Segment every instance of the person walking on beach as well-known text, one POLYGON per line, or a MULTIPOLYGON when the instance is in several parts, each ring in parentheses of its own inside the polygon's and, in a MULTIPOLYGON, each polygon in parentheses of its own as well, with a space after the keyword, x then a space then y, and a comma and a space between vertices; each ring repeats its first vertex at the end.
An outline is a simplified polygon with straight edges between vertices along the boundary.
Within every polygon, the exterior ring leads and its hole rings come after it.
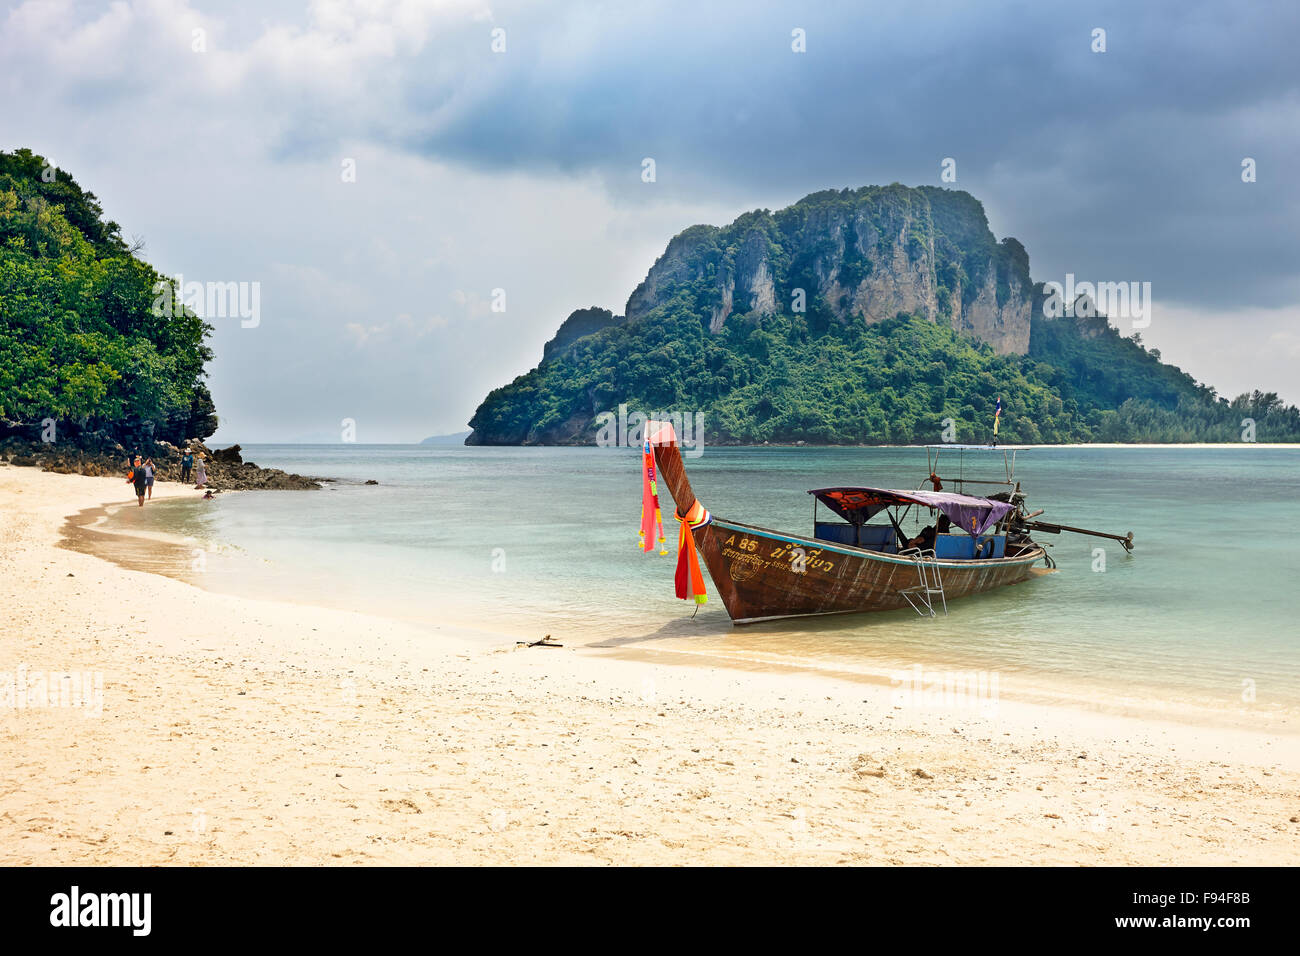
POLYGON ((127 482, 133 484, 138 500, 138 505, 143 508, 147 486, 145 469, 138 454, 133 460, 133 466, 127 477, 127 482))
POLYGON ((181 459, 181 467, 180 482, 186 483, 190 480, 194 457, 192 450, 187 447, 181 459))
POLYGON ((151 501, 155 477, 156 466, 151 456, 144 461, 144 467, 146 478, 146 485, 148 497, 151 501))
POLYGON ((207 477, 204 456, 202 452, 199 452, 196 457, 195 466, 195 478, 196 482, 195 487, 196 490, 203 488, 207 481, 207 477))

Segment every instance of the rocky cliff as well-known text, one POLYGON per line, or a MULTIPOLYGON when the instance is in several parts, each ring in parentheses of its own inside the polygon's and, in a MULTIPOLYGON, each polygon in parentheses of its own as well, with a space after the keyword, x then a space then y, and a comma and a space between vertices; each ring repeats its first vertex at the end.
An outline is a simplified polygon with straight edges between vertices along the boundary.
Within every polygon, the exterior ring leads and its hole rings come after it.
MULTIPOLYGON (((157 481, 179 481, 183 449, 166 441, 152 441, 126 446, 106 431, 87 432, 55 442, 46 443, 25 434, 25 429, 4 427, 8 424, 0 420, 0 465, 29 466, 56 473, 117 477, 125 476, 134 454, 155 460, 157 481)), ((207 487, 215 491, 232 490, 315 490, 320 488, 319 480, 243 461, 240 445, 214 450, 195 437, 184 443, 192 452, 204 454, 208 479, 207 487)))
POLYGON ((551 360, 561 354, 575 341, 622 321, 622 317, 613 315, 609 310, 598 307, 575 310, 561 325, 552 339, 545 344, 543 351, 543 361, 551 360))
POLYGON ((820 321, 877 323, 903 313, 949 324, 955 330, 992 346, 999 354, 1025 354, 1028 350, 1033 289, 1025 250, 1017 240, 995 241, 981 204, 967 193, 927 187, 909 188, 895 185, 818 193, 774 214, 765 209, 744 215, 726 227, 694 226, 674 238, 626 303, 625 321, 634 321, 682 293, 690 297, 710 331, 716 334, 734 316, 805 312, 820 321))
MULTIPOLYGON (((490 392, 473 415, 467 444, 608 444, 611 418, 618 412, 690 414, 712 444, 783 442, 866 444, 989 440, 996 400, 1005 399, 999 434, 1007 442, 1230 440, 1249 403, 1231 405, 1133 339, 1126 339, 1102 317, 1048 318, 1044 287, 1031 283, 1027 252, 1016 239, 995 239, 980 202, 962 191, 894 186, 816 193, 785 209, 751 211, 725 226, 696 225, 674 237, 626 302, 624 317, 596 307, 575 312, 563 323, 535 369, 490 392)), ((1300 432, 1300 412, 1284 408, 1269 427, 1275 442, 1300 432)))

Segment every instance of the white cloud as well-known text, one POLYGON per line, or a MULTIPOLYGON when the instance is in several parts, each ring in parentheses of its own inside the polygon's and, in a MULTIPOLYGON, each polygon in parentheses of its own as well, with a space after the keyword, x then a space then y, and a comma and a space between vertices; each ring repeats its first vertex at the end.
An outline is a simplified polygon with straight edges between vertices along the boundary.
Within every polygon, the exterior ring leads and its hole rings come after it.
POLYGON ((371 337, 384 335, 388 329, 388 325, 379 325, 367 326, 360 323, 346 323, 345 330, 354 340, 356 345, 364 346, 371 337))
POLYGON ((1215 387, 1220 395, 1229 398, 1251 390, 1275 391, 1291 404, 1300 403, 1300 382, 1295 371, 1300 358, 1300 305, 1273 309, 1247 308, 1220 310, 1156 303, 1150 328, 1142 330, 1143 344, 1160 349, 1162 359, 1178 366, 1202 382, 1215 387))

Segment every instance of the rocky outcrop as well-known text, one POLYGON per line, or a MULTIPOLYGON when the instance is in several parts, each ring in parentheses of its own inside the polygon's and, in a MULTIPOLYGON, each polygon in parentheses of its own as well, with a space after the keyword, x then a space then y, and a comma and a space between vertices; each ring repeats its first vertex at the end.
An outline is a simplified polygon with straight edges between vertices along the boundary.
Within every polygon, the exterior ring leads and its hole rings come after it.
POLYGON ((761 230, 751 229, 736 251, 733 263, 729 263, 722 280, 722 300, 711 312, 709 327, 712 332, 718 332, 726 320, 733 312, 762 314, 774 314, 777 310, 774 274, 767 237, 761 230))
POLYGON ((1024 270, 1009 269, 995 258, 989 260, 986 271, 973 300, 966 304, 960 296, 954 296, 949 320, 954 330, 991 345, 999 354, 1028 354, 1034 297, 1033 287, 1027 284, 1027 256, 1024 270), (1005 289, 1005 294, 1000 294, 999 289, 1005 289))
POLYGON ((589 308, 576 310, 570 314, 562 324, 553 338, 545 344, 543 351, 543 361, 549 361, 564 353, 571 344, 581 338, 623 321, 621 316, 616 316, 609 310, 594 306, 589 308))
POLYGON ((858 318, 870 325, 902 313, 922 316, 934 322, 938 313, 934 262, 935 258, 933 236, 929 234, 928 222, 908 213, 890 223, 888 232, 872 243, 868 240, 874 230, 866 210, 859 210, 843 228, 850 237, 822 292, 841 320, 858 318), (855 260, 865 261, 866 276, 858 280, 851 266, 855 260), (919 242, 914 239, 919 229, 925 238, 919 242))
POLYGON ((746 214, 727 227, 694 226, 674 238, 626 303, 626 321, 635 321, 682 293, 693 298, 702 321, 716 334, 732 315, 806 311, 834 321, 873 324, 903 313, 950 323, 955 330, 986 343, 1002 354, 1027 353, 1033 295, 1025 249, 1012 238, 999 244, 990 231, 982 206, 966 193, 926 187, 911 189, 897 185, 815 194, 775 214, 762 210, 746 214))
MULTIPOLYGON (((472 415, 467 445, 609 445, 635 433, 637 417, 688 416, 711 444, 900 444, 932 442, 953 424, 966 441, 988 435, 995 400, 1007 397, 1000 435, 1008 442, 1232 439, 1242 415, 1188 375, 1112 327, 1087 297, 1046 307, 1044 288, 1031 283, 1027 251, 1013 238, 995 239, 980 202, 962 191, 894 186, 816 193, 783 210, 749 212, 725 227, 695 226, 675 237, 630 296, 623 321, 603 312, 591 320, 596 330, 581 336, 583 316, 567 321, 538 366, 490 392, 472 415)), ((1300 434, 1300 413, 1292 408, 1274 435, 1300 434)))
POLYGON ((710 247, 724 231, 712 226, 695 226, 676 236, 629 298, 625 309, 626 321, 634 321, 665 302, 683 286, 708 278, 717 290, 717 301, 709 307, 707 323, 712 331, 717 332, 729 316, 736 312, 770 314, 777 311, 776 290, 768 238, 762 230, 752 229, 739 242, 733 254, 718 266, 710 254, 710 247))
MULTIPOLYGON (((37 467, 50 472, 96 476, 124 477, 129 467, 130 458, 137 453, 154 459, 156 480, 165 481, 180 481, 182 448, 160 440, 128 449, 106 432, 83 433, 74 438, 51 442, 33 441, 19 434, 0 439, 0 459, 12 465, 37 467)), ((317 480, 275 469, 261 468, 254 463, 243 461, 237 445, 229 449, 212 450, 196 439, 191 439, 186 445, 205 456, 209 487, 215 491, 230 490, 314 490, 320 487, 317 480)))
POLYGON ((239 444, 235 444, 226 448, 213 450, 210 454, 211 461, 220 462, 238 465, 243 464, 242 452, 242 448, 239 444))
MULTIPOLYGON (((1025 250, 1016 239, 996 240, 980 202, 965 192, 934 187, 893 186, 817 192, 782 210, 753 210, 725 226, 695 225, 675 236, 628 298, 622 318, 596 308, 573 312, 548 344, 538 367, 490 393, 475 412, 466 445, 564 444, 589 435, 598 415, 632 399, 662 408, 690 393, 699 409, 755 382, 762 374, 747 363, 766 360, 766 346, 750 334, 763 323, 790 329, 799 342, 814 342, 824 334, 853 343, 857 326, 919 320, 945 326, 1006 356, 1029 353, 1035 294, 1025 250), (702 332, 739 353, 734 362, 716 353, 703 368, 695 360, 701 350, 676 345, 700 341, 702 332)), ((762 421, 778 407, 763 397, 745 418, 762 421)))
POLYGON ((638 285, 629 298, 625 310, 626 321, 634 321, 665 301, 672 289, 704 277, 706 263, 701 253, 720 231, 714 226, 696 225, 675 236, 669 243, 665 251, 656 261, 643 281, 638 285))

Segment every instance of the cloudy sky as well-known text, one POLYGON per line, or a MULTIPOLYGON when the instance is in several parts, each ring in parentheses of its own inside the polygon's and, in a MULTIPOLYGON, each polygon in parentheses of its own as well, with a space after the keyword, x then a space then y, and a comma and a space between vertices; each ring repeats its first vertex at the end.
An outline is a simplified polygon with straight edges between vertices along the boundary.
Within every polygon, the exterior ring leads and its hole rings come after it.
POLYGON ((760 1, 487 3, 474 0, 110 0, 31 0, 0 5, 0 148, 29 147, 75 175, 161 271, 193 281, 260 282, 260 323, 217 318, 211 379, 225 441, 335 441, 348 417, 359 441, 408 441, 462 429, 485 392, 537 364, 543 344, 572 309, 598 304, 617 311, 671 236, 694 222, 725 223, 749 208, 780 208, 815 190, 895 182, 939 185, 944 158, 956 160, 957 185, 983 200, 996 233, 1025 243, 1035 280, 1151 281, 1155 309, 1143 340, 1225 395, 1258 386, 1300 400, 1300 69, 1296 65, 1300 4, 1199 2, 765 3, 760 1), (641 181, 643 158, 656 160, 656 182, 641 181), (493 289, 505 289, 505 312, 491 311, 493 289), (1256 182, 1242 182, 1245 159, 1254 159, 1256 182), (806 52, 792 50, 793 30, 803 30, 806 52))

